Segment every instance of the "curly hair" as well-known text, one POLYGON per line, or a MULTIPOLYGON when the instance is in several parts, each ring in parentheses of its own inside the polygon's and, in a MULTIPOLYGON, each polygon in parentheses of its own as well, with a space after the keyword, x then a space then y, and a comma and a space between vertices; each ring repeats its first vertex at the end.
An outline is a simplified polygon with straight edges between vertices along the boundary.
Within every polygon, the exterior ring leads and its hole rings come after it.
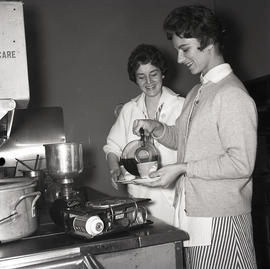
POLYGON ((222 53, 224 48, 223 41, 225 30, 222 25, 220 21, 211 9, 198 5, 192 5, 188 6, 184 6, 173 9, 170 13, 166 18, 163 25, 164 30, 167 32, 167 37, 170 41, 174 33, 181 38, 195 38, 199 40, 200 44, 200 51, 210 44, 217 44, 220 52, 222 53))
POLYGON ((130 80, 136 83, 136 72, 140 66, 140 65, 149 63, 158 68, 161 70, 162 75, 166 75, 168 68, 167 62, 164 56, 163 55, 155 46, 146 44, 140 44, 134 49, 130 55, 128 60, 128 64, 127 68, 130 80))

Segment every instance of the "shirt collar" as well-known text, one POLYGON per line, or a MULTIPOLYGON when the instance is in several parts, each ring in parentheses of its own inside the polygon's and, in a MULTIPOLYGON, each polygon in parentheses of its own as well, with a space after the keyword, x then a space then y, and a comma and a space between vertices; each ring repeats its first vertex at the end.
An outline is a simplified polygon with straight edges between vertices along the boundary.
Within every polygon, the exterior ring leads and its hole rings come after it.
POLYGON ((203 77, 202 73, 200 76, 200 80, 202 84, 204 84, 208 82, 212 82, 217 83, 228 75, 232 72, 232 68, 231 67, 228 63, 224 63, 217 66, 216 66, 207 72, 203 77))
MULTIPOLYGON (((179 94, 177 94, 168 88, 164 86, 162 86, 162 93, 159 102, 157 110, 157 112, 160 112, 161 108, 164 108, 166 103, 166 107, 170 107, 170 106, 175 100, 175 96, 179 96, 179 94)), ((145 94, 142 92, 140 95, 133 99, 137 104, 137 105, 143 112, 143 113, 147 114, 147 110, 145 104, 145 94)))
MULTIPOLYGON (((162 93, 159 102, 159 106, 164 103, 168 104, 172 104, 175 100, 175 96, 179 96, 179 94, 177 94, 168 88, 164 86, 162 86, 162 93)), ((133 99, 137 104, 139 107, 143 108, 143 107, 145 103, 145 94, 142 92, 140 95, 133 99)))

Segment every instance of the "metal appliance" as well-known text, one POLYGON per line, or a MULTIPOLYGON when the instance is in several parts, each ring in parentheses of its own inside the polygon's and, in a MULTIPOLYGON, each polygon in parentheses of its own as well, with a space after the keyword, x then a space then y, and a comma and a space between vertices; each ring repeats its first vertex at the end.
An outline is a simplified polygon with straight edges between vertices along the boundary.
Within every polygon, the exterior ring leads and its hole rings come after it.
POLYGON ((74 180, 83 170, 83 153, 82 144, 74 143, 54 143, 52 144, 45 144, 46 165, 48 174, 56 181, 60 184, 61 190, 58 195, 59 198, 66 200, 71 200, 75 194, 76 196, 76 191, 73 190, 73 186, 74 180))
POLYGON ((64 228, 67 233, 78 237, 82 237, 87 239, 91 239, 98 236, 124 231, 144 225, 153 223, 147 219, 147 205, 151 199, 141 198, 129 198, 111 197, 107 199, 97 200, 85 200, 81 195, 79 199, 75 199, 67 201, 60 199, 56 200, 50 211, 52 218, 57 225, 64 228))
POLYGON ((56 143, 65 142, 66 140, 64 129, 63 110, 59 107, 42 107, 44 108, 28 109, 16 109, 14 116, 13 124, 10 137, 0 148, 0 171, 12 167, 16 167, 16 176, 23 176, 24 166, 16 160, 21 160, 29 167, 35 168, 39 170, 46 168, 45 157, 45 150, 43 145, 47 143, 56 143), (38 165, 35 164, 37 155, 39 155, 38 165))

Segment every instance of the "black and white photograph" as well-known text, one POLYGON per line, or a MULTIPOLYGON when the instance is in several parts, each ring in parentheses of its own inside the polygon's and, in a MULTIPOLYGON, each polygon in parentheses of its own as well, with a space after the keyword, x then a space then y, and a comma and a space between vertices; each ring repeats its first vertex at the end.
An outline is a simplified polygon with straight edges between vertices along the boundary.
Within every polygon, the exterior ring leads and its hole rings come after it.
POLYGON ((6 0, 0 0, 0 268, 11 269, 199 269, 270 269, 270 30, 270 0, 264 0, 6 0))

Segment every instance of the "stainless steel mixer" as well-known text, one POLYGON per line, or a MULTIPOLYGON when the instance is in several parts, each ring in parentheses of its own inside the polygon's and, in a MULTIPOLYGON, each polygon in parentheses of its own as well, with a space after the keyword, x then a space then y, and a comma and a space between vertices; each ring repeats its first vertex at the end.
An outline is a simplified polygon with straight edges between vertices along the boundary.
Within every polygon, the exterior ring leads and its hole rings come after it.
POLYGON ((73 197, 76 193, 72 187, 75 179, 83 170, 83 155, 82 144, 72 143, 56 143, 52 144, 45 144, 44 147, 45 147, 46 165, 48 174, 58 183, 60 184, 61 188, 60 195, 62 199, 68 200, 73 197))

